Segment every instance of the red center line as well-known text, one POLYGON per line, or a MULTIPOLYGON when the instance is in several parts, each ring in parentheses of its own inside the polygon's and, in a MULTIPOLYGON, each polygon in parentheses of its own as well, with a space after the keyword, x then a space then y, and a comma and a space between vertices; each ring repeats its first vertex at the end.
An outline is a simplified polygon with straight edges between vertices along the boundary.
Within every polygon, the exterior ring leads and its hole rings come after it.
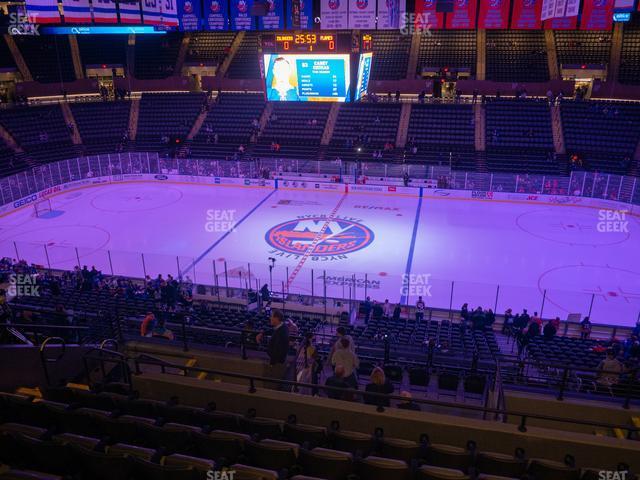
POLYGON ((328 227, 330 222, 333 221, 340 207, 347 196, 346 191, 328 216, 321 229, 317 234, 288 278, 286 291, 289 292, 289 287, 293 282, 297 275, 308 258, 313 252, 318 244, 324 237, 324 233, 328 227))

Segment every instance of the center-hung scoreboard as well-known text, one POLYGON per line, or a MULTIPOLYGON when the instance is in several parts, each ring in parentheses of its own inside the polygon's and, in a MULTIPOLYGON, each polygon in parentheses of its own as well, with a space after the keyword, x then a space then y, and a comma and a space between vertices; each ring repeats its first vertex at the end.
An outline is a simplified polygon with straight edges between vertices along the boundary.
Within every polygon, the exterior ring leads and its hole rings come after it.
POLYGON ((276 32, 261 35, 259 47, 262 77, 265 83, 265 96, 268 101, 290 101, 347 102, 359 100, 367 93, 373 56, 370 35, 347 32, 304 31, 276 32))

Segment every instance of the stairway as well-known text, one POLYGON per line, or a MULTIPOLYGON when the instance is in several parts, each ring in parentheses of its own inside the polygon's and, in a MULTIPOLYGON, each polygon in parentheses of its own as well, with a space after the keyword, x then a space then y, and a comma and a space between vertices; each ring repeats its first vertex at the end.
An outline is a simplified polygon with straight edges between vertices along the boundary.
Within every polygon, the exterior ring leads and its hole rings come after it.
POLYGON ((24 81, 33 81, 33 78, 27 65, 23 57, 12 36, 8 34, 4 34, 4 37, 13 57, 15 63, 24 81))
POLYGON ((24 151, 22 148, 5 128, 1 123, 0 125, 0 136, 4 141, 4 142, 15 154, 23 153, 24 151))
POLYGON ((477 103, 473 105, 474 113, 475 141, 475 150, 483 153, 486 149, 486 122, 485 109, 481 103, 477 103))
POLYGON ((552 128, 554 147, 555 152, 558 154, 565 154, 566 150, 562 125, 562 121, 560 109, 560 106, 556 105, 549 107, 551 108, 552 128))
POLYGON ((415 79, 418 65, 420 45, 421 34, 415 32, 412 36, 409 58, 408 62, 406 78, 409 79, 415 79))
POLYGON ((337 119, 339 113, 340 103, 333 103, 330 110, 325 124, 325 128, 322 135, 321 140, 321 145, 329 145, 331 140, 337 119))
POLYGON ((182 74, 182 70, 188 51, 191 37, 191 33, 186 32, 183 37, 181 43, 176 62, 174 71, 176 75, 181 76, 182 74))
POLYGON ((67 126, 72 125, 73 127, 70 132, 71 138, 74 145, 82 145, 82 141, 79 130, 76 123, 72 112, 67 102, 61 102, 60 106, 67 126))
POLYGON ((245 31, 240 31, 236 36, 233 41, 230 47, 229 52, 221 64, 216 72, 216 76, 220 78, 224 77, 243 40, 245 35, 245 31))
POLYGON ((478 29, 477 32, 477 48, 476 46, 477 51, 476 74, 476 80, 486 80, 486 29, 478 29))
POLYGON ((615 23, 612 38, 612 44, 611 46, 609 62, 607 74, 607 81, 617 81, 619 71, 623 38, 623 23, 615 23))
POLYGON ((76 35, 68 35, 70 47, 74 70, 76 79, 84 79, 84 70, 82 64, 81 57, 78 44, 76 35))
POLYGON ((200 130, 209 112, 209 109, 202 109, 191 128, 187 136, 187 141, 193 140, 200 130))
POLYGON ((129 120, 128 129, 129 140, 132 141, 136 139, 137 131, 138 120, 140 105, 140 99, 132 99, 131 104, 129 120))
POLYGON ((548 62, 549 76, 550 80, 556 80, 560 79, 560 74, 557 57, 555 41, 555 38, 553 30, 545 30, 545 39, 548 62))
POLYGON ((135 69, 135 45, 136 39, 135 34, 130 34, 128 37, 128 41, 126 51, 126 68, 127 76, 133 76, 135 69))
POLYGON ((260 117, 259 122, 259 128, 258 137, 262 134, 271 116, 273 109, 273 103, 267 102, 265 107, 260 117))
POLYGON ((412 103, 403 103, 400 116, 398 128, 395 144, 396 148, 401 149, 405 147, 407 140, 408 134, 408 130, 412 107, 412 103))

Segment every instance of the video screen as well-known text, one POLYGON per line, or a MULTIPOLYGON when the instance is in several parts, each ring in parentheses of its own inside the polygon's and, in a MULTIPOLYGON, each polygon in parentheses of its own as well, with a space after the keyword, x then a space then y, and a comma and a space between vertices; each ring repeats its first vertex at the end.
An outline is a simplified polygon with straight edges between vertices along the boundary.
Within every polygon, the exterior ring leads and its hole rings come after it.
POLYGON ((355 99, 358 100, 362 99, 368 92, 368 87, 370 76, 372 63, 372 59, 373 53, 370 52, 361 54, 359 59, 357 81, 355 99))
POLYGON ((343 102, 348 101, 350 82, 349 54, 264 54, 265 88, 268 101, 324 101, 343 102))

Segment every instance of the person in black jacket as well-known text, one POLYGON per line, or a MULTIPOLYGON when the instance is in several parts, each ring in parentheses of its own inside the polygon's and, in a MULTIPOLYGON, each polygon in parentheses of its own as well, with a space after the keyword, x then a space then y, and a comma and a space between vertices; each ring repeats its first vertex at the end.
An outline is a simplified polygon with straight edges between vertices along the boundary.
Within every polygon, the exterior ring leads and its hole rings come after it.
MULTIPOLYGON (((269 359, 269 375, 271 378, 284 379, 287 371, 287 357, 289 346, 289 335, 288 328, 284 321, 284 315, 280 310, 274 309, 271 314, 270 321, 273 331, 267 347, 267 352, 269 359)), ((280 385, 279 389, 284 389, 284 385, 280 385)))

